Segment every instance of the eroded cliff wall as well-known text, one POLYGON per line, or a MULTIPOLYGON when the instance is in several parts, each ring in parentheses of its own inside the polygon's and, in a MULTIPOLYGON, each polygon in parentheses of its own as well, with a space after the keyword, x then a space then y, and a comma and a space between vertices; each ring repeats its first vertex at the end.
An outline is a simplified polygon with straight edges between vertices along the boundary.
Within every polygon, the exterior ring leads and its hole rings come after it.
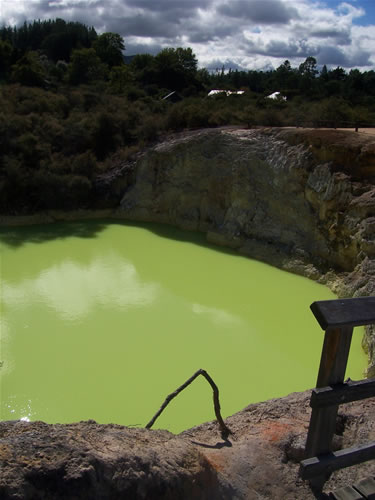
MULTIPOLYGON (((375 189, 372 183, 375 171, 373 157, 368 154, 370 140, 365 138, 359 152, 366 148, 367 156, 362 154, 362 162, 348 167, 348 160, 340 166, 340 162, 326 161, 328 146, 322 146, 319 155, 317 146, 308 145, 306 133, 295 129, 269 130, 229 130, 200 131, 182 135, 156 146, 138 160, 133 170, 134 181, 127 186, 121 200, 119 214, 132 220, 151 221, 173 224, 184 229, 206 232, 210 241, 235 248, 242 253, 323 281, 332 281, 330 271, 334 271, 337 291, 340 295, 367 294, 375 289, 369 272, 370 262, 375 255, 375 189), (359 276, 363 267, 366 271, 367 283, 355 283, 345 278, 355 270, 359 276)), ((342 140, 350 133, 333 132, 342 140)))

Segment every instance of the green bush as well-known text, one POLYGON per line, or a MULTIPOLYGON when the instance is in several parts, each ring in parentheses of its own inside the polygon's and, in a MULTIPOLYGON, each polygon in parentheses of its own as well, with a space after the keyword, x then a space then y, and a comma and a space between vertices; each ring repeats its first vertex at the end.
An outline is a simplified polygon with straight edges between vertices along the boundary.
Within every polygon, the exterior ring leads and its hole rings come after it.
POLYGON ((71 57, 71 61, 68 67, 68 81, 73 85, 93 82, 106 79, 108 75, 108 66, 102 62, 93 48, 83 48, 74 50, 71 57))
POLYGON ((92 187, 90 180, 86 177, 82 175, 75 175, 67 177, 68 198, 71 208, 76 208, 84 206, 84 204, 88 202, 92 187))
POLYGON ((72 112, 64 123, 64 132, 63 137, 62 152, 67 155, 81 154, 90 149, 93 144, 93 138, 95 126, 95 115, 86 114, 79 112, 72 112))
POLYGON ((165 127, 165 125, 163 117, 157 116, 145 116, 141 121, 140 125, 138 127, 137 131, 137 135, 138 139, 146 142, 152 142, 158 139, 160 135, 163 131, 165 127))
POLYGON ((176 104, 171 107, 168 111, 166 117, 166 129, 174 131, 179 131, 187 128, 188 124, 188 117, 186 111, 183 106, 176 104))
MULTIPOLYGON (((32 168, 39 168, 40 162, 44 155, 43 146, 41 145, 37 136, 30 132, 26 132, 20 136, 17 140, 17 149, 18 157, 21 161, 23 167, 32 168)), ((49 148, 49 144, 44 144, 45 148, 49 148)))
POLYGON ((71 162, 71 170, 75 175, 79 175, 84 176, 87 178, 91 178, 96 172, 98 167, 96 159, 94 155, 91 151, 86 151, 85 153, 75 156, 71 162))
POLYGON ((26 54, 13 65, 11 69, 11 77, 12 81, 17 82, 23 85, 30 86, 45 86, 46 82, 46 74, 45 69, 42 64, 38 55, 36 52, 26 52, 26 54))
POLYGON ((120 134, 119 136, 120 128, 119 123, 116 117, 105 112, 100 112, 95 118, 95 122, 92 137, 92 148, 98 160, 102 160, 110 153, 114 151, 121 141, 120 134))
POLYGON ((126 95, 128 100, 132 102, 136 101, 147 96, 146 92, 143 90, 134 86, 130 86, 127 88, 126 95))

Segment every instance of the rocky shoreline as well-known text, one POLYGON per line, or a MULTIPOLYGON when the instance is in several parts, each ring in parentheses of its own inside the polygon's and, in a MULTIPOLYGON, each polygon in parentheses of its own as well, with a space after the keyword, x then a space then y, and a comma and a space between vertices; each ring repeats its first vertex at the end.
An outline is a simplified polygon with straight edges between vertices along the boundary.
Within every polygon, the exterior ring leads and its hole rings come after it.
MULTIPOLYGON (((205 232, 210 243, 228 246, 243 254, 326 284, 340 297, 375 295, 375 139, 344 131, 293 129, 214 129, 178 134, 148 150, 134 162, 117 168, 98 181, 98 196, 108 199, 115 194, 118 200, 112 208, 83 210, 67 213, 53 211, 27 216, 0 216, 0 225, 39 224, 60 221, 102 218, 170 224, 186 230, 205 232)), ((298 479, 297 471, 309 420, 308 393, 303 393, 251 406, 226 420, 237 431, 227 442, 218 439, 216 424, 205 424, 175 437, 167 432, 98 425, 92 422, 62 426, 50 426, 42 423, 6 422, 0 424, 0 458, 3 467, 0 476, 0 494, 5 498, 70 498, 74 487, 75 498, 138 498, 250 499, 254 498, 314 498, 306 483, 298 479), (38 482, 42 485, 38 494, 35 489, 38 482)), ((349 423, 342 436, 373 439, 375 423, 369 414, 375 402, 369 401, 346 406, 341 420, 349 423), (366 413, 367 421, 360 421, 362 413, 366 413)), ((375 329, 371 326, 365 331, 364 346, 369 355, 368 376, 375 376, 375 329)), ((372 465, 365 464, 350 469, 349 477, 357 478, 372 465)), ((344 481, 345 475, 335 472, 331 486, 344 481)))
MULTIPOLYGON (((329 497, 324 493, 317 498, 307 483, 299 478, 299 461, 302 460, 310 414, 309 401, 310 393, 310 391, 251 405, 225 420, 232 433, 227 439, 222 439, 216 422, 208 422, 175 436, 167 431, 129 428, 116 425, 100 425, 93 421, 61 425, 49 425, 42 422, 0 422, 0 497, 5 500, 73 500, 117 500, 125 498, 135 500, 255 500, 263 499, 306 500, 329 497)), ((350 447, 354 444, 364 444, 375 439, 375 399, 341 405, 334 442, 335 449, 350 447)), ((373 461, 335 472, 325 486, 324 491, 328 492, 375 474, 373 461)))

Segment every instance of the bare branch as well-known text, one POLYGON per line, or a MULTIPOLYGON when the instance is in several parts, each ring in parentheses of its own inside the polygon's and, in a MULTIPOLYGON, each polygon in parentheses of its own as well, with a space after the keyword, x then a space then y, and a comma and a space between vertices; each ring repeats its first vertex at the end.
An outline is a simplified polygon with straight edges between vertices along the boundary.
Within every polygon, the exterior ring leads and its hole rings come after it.
POLYGON ((213 398, 215 414, 220 427, 222 436, 225 438, 231 433, 230 429, 226 426, 222 418, 220 410, 219 395, 219 391, 216 385, 213 380, 205 370, 200 369, 192 375, 189 379, 172 393, 168 395, 162 405, 158 411, 146 426, 148 429, 152 427, 156 420, 170 402, 173 399, 183 390, 188 386, 201 374, 208 382, 211 386, 213 390, 213 398))

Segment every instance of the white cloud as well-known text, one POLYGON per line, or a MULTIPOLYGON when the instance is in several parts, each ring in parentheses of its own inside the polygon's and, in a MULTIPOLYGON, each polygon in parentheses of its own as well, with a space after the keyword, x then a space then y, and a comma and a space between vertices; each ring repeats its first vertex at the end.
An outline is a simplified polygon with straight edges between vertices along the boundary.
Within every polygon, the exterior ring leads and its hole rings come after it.
POLYGON ((224 310, 206 306, 199 304, 192 304, 192 310, 195 314, 204 315, 213 323, 217 326, 226 327, 230 327, 237 326, 243 323, 242 319, 224 310))
POLYGON ((362 17, 365 13, 364 9, 360 7, 357 7, 353 5, 346 2, 344 2, 339 5, 337 11, 349 17, 351 20, 355 18, 362 17))
POLYGON ((66 260, 62 264, 50 267, 34 278, 26 279, 16 285, 3 281, 2 299, 5 306, 21 308, 37 303, 45 304, 67 320, 76 320, 86 316, 98 305, 109 306, 113 305, 120 306, 124 309, 142 306, 152 303, 158 297, 158 284, 141 282, 134 265, 114 255, 110 257, 94 259, 88 266, 81 265, 77 262, 66 260))
POLYGON ((197 56, 200 66, 211 67, 224 65, 249 69, 261 69, 271 65, 276 67, 288 58, 293 66, 297 66, 307 57, 311 55, 317 58, 319 64, 337 65, 370 69, 374 67, 375 26, 362 27, 352 23, 365 17, 365 11, 360 1, 348 0, 333 8, 324 0, 190 0, 185 2, 181 0, 64 0, 0 0, 0 21, 14 24, 18 21, 62 17, 68 20, 76 20, 95 27, 99 31, 115 31, 124 37, 128 55, 140 52, 156 53, 165 47, 190 46, 197 56))
MULTIPOLYGON (((18 23, 20 19, 24 19, 28 11, 28 7, 26 3, 22 1, 18 1, 0 0, 0 24, 6 23, 7 24, 13 25, 18 23)), ((31 6, 34 0, 31 0, 30 2, 31 6)))

